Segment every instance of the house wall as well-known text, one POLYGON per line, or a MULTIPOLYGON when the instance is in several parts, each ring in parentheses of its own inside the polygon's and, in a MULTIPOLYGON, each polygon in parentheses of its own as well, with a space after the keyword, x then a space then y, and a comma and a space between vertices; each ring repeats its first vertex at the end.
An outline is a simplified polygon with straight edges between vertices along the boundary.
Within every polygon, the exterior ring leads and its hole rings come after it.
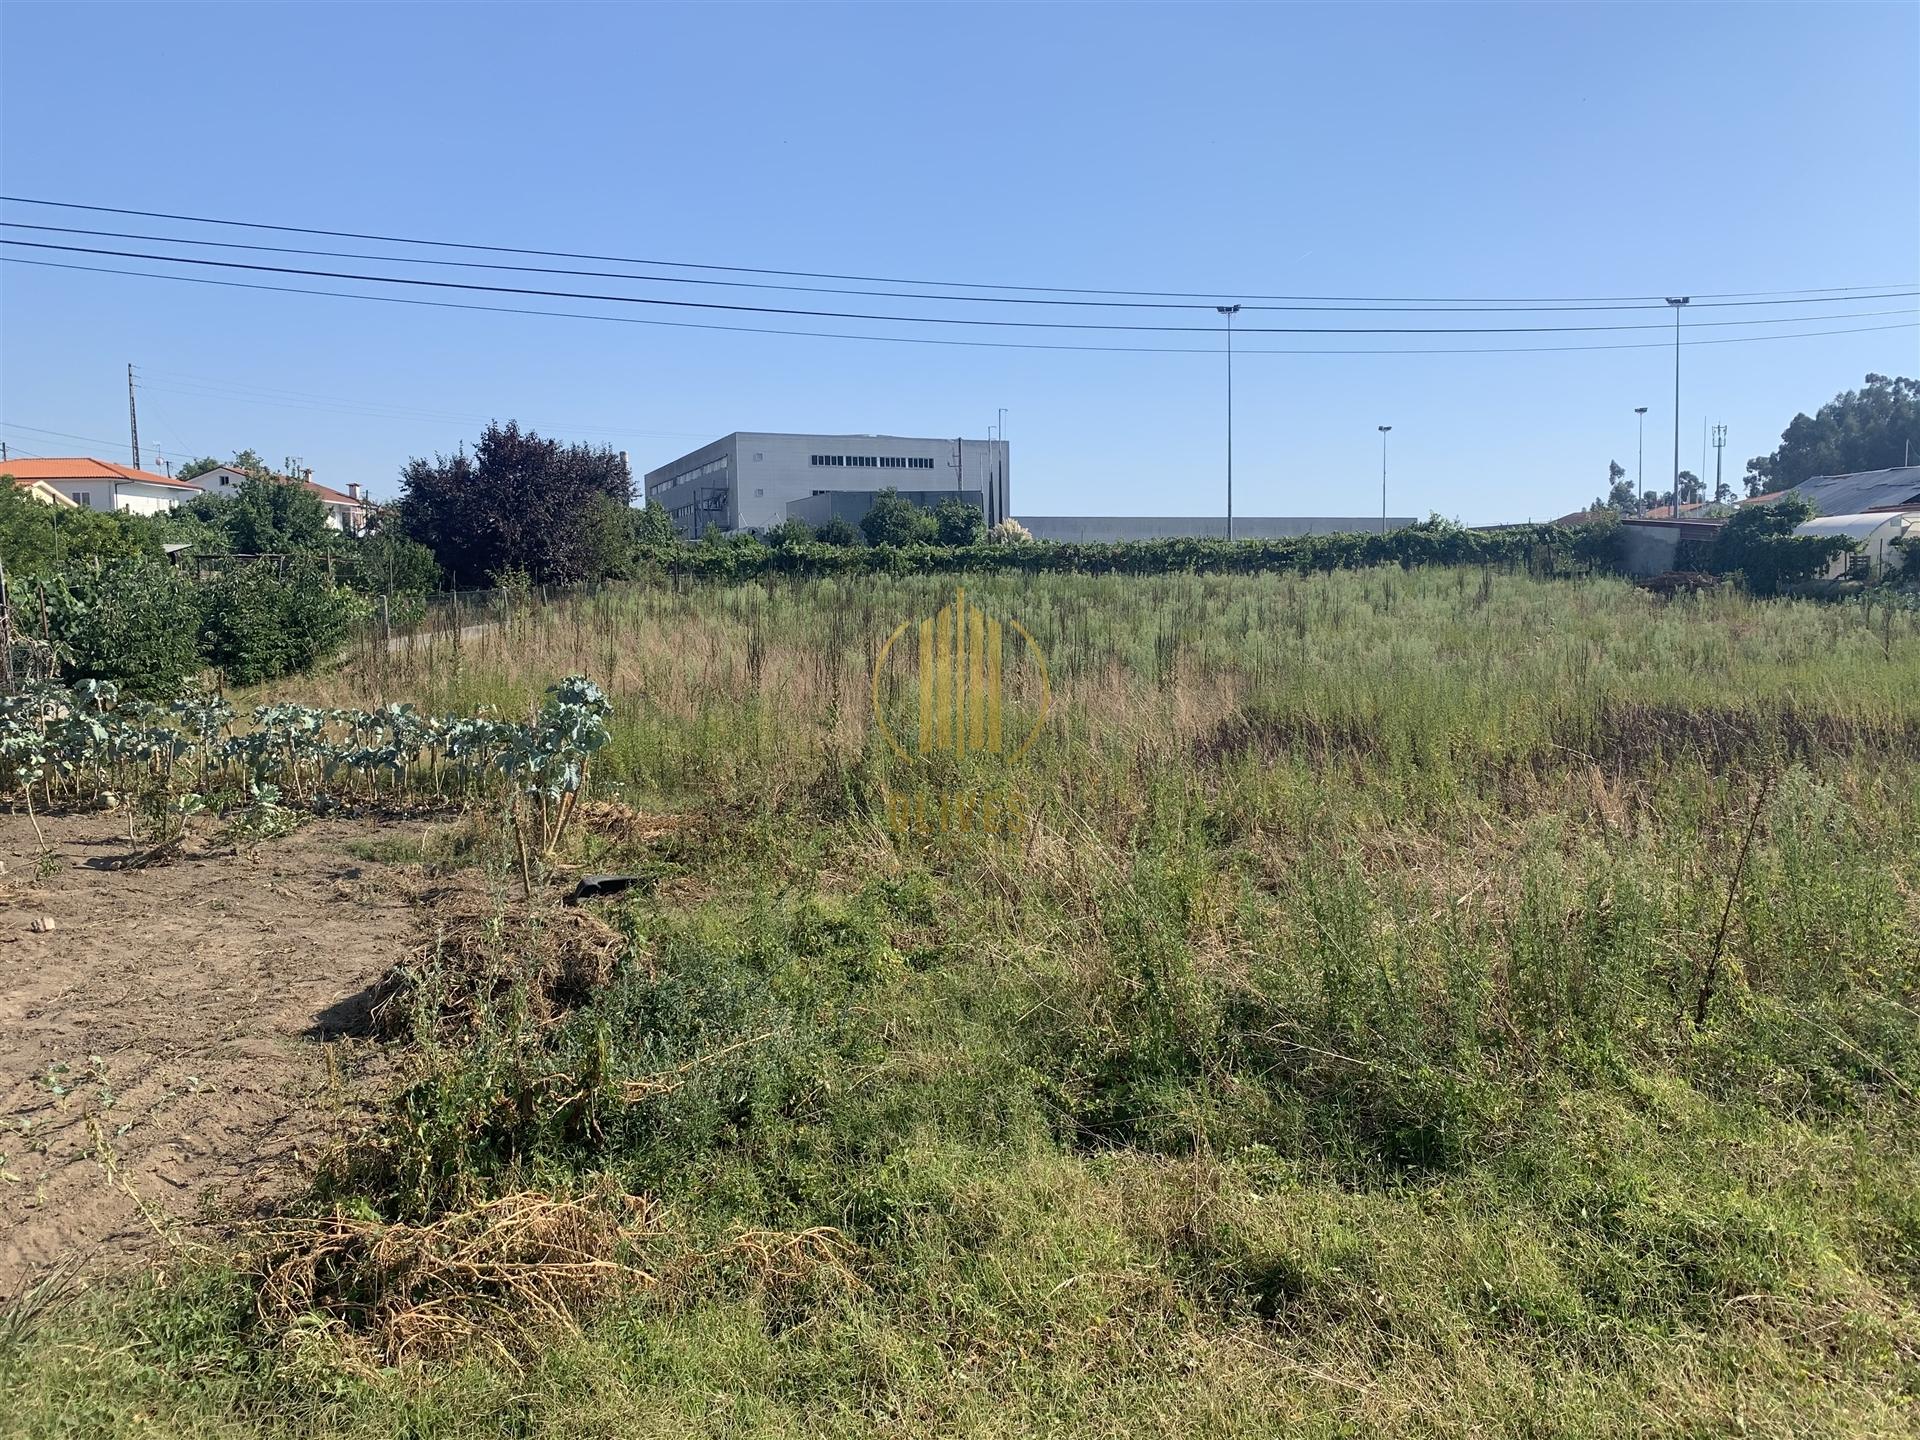
POLYGON ((193 492, 149 485, 140 482, 120 481, 116 487, 116 508, 135 514, 150 515, 165 513, 174 509, 182 502, 193 498, 193 492))
POLYGON ((52 479, 46 483, 83 507, 103 511, 118 509, 141 515, 159 514, 172 510, 183 500, 192 498, 193 492, 132 481, 99 479, 52 479))
POLYGON ((230 467, 222 466, 190 478, 186 483, 193 484, 208 492, 229 496, 235 493, 247 477, 244 473, 230 467))

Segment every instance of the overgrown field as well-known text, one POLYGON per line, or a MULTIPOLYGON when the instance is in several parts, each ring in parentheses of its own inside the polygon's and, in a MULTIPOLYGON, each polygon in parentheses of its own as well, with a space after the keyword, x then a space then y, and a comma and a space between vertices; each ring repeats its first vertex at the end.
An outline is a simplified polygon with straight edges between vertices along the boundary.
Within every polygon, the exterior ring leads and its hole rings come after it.
MULTIPOLYGON (((381 1126, 326 1160, 314 1194, 234 1262, 190 1258, 160 1283, 0 1318, 1 1425, 34 1434, 663 1435, 1910 1435, 1920 1423, 1920 625, 1910 613, 1712 595, 1665 603, 1618 583, 1436 568, 1261 577, 966 577, 969 597, 1030 630, 1052 670, 1055 713, 1019 772, 1035 821, 1015 839, 892 834, 881 792, 903 778, 869 716, 869 672, 887 635, 952 598, 941 577, 641 587, 518 617, 501 630, 358 659, 257 698, 527 718, 555 676, 591 675, 613 703, 569 861, 645 879, 598 910, 559 910, 484 809, 389 860, 445 871, 479 899, 389 989, 378 1014, 415 1056, 381 1126)), ((972 758, 942 763, 943 785, 986 775, 972 758)))

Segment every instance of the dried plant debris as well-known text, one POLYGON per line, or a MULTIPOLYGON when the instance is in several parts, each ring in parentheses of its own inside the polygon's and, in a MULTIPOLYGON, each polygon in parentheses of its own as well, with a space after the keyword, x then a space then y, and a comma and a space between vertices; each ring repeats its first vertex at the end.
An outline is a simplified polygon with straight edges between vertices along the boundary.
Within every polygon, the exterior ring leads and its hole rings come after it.
POLYGON ((269 1331, 287 1334, 318 1321, 351 1335, 372 1363, 391 1364, 441 1357, 481 1345, 510 1360, 553 1338, 578 1333, 581 1322, 612 1300, 655 1286, 659 1276, 643 1262, 647 1243, 660 1233, 662 1212, 647 1200, 622 1196, 560 1198, 520 1191, 424 1225, 392 1224, 338 1213, 318 1219, 279 1220, 264 1233, 265 1245, 253 1260, 259 1319, 269 1331))
POLYGON ((580 1006, 612 980, 629 943, 619 932, 590 910, 558 905, 537 897, 532 901, 492 898, 474 886, 455 885, 427 894, 422 903, 428 934, 407 960, 388 971, 376 988, 370 1012, 374 1032, 385 1039, 444 1038, 475 1033, 496 1013, 522 1005, 527 1018, 543 1024, 580 1006))

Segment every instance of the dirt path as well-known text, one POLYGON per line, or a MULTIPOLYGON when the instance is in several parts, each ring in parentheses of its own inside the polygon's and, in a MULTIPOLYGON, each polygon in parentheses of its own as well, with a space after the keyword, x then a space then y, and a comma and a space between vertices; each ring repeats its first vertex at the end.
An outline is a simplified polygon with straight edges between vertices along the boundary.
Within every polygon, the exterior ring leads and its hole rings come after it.
POLYGON ((347 822, 319 823, 262 846, 253 858, 192 843, 181 861, 131 872, 107 868, 129 848, 119 822, 106 815, 42 820, 52 852, 46 863, 25 815, 0 821, 0 1156, 0 1297, 41 1264, 77 1252, 90 1269, 115 1268, 187 1235, 204 1215, 245 1210, 300 1182, 308 1154, 340 1124, 381 1064, 380 1047, 358 1037, 368 987, 402 952, 410 930, 401 874, 348 854, 347 843, 408 827, 347 822))

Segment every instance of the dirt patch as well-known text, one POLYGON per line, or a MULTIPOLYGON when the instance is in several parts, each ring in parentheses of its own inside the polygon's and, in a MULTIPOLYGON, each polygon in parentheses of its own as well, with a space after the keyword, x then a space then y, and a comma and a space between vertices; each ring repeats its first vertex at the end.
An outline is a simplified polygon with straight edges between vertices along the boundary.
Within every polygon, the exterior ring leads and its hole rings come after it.
POLYGON ((370 986, 405 953, 411 930, 403 873, 351 858, 346 843, 406 834, 401 823, 329 822, 307 826, 247 857, 192 841, 175 862, 130 872, 107 868, 129 850, 124 829, 109 815, 42 819, 51 852, 47 865, 25 815, 0 821, 0 1162, 0 1295, 9 1294, 41 1264, 76 1253, 98 1271, 156 1252, 209 1216, 250 1212, 301 1183, 314 1149, 351 1119, 383 1057, 366 1033, 370 986))

